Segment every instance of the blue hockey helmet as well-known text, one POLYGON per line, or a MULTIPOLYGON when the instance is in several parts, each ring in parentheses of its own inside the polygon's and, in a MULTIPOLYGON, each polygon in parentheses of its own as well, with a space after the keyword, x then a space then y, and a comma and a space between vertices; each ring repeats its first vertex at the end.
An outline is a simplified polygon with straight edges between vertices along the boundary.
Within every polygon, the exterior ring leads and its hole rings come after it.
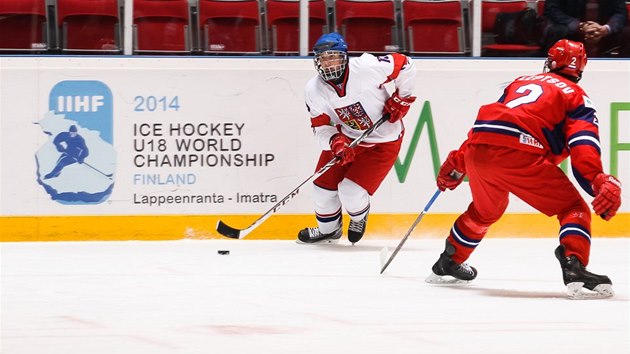
POLYGON ((336 32, 324 34, 317 40, 312 51, 316 54, 326 51, 331 50, 341 51, 346 52, 348 51, 346 42, 342 35, 336 32))
POLYGON ((347 65, 348 59, 347 52, 348 50, 346 40, 338 33, 334 32, 324 34, 318 39, 313 48, 314 56, 314 63, 317 71, 322 79, 327 80, 335 80, 340 78, 343 74, 347 65))

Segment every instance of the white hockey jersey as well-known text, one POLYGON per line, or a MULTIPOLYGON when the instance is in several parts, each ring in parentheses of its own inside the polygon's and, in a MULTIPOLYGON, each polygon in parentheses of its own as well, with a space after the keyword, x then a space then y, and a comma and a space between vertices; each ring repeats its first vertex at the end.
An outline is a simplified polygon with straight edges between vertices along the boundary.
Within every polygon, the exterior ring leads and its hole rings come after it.
MULTIPOLYGON (((384 103, 390 96, 385 87, 386 83, 392 81, 400 96, 405 97, 411 95, 415 84, 415 69, 412 59, 402 54, 396 53, 377 57, 366 52, 363 56, 350 58, 345 75, 341 83, 336 85, 329 81, 325 81, 318 75, 312 78, 305 87, 305 99, 317 141, 323 150, 330 150, 329 143, 331 136, 341 131, 345 135, 354 140, 383 116, 384 103)), ((386 122, 364 139, 363 144, 387 142, 398 140, 403 129, 402 121, 392 123, 386 122)))

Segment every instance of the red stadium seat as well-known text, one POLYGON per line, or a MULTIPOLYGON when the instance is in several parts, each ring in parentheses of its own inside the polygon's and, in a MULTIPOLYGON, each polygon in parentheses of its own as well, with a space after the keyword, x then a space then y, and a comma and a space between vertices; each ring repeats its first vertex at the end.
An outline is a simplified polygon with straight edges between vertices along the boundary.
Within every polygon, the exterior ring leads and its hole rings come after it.
POLYGON ((63 51, 77 51, 120 52, 120 37, 121 31, 118 0, 57 0, 57 13, 61 44, 60 46, 63 51))
POLYGON ((261 24, 259 4, 257 0, 238 0, 234 1, 206 0, 199 0, 198 8, 200 29, 202 33, 202 48, 205 53, 246 54, 261 53, 263 48, 261 24))
POLYGON ((151 52, 182 53, 191 52, 190 17, 190 8, 187 0, 134 0, 133 14, 134 32, 134 53, 151 52))
POLYGON ((527 0, 482 0, 482 41, 486 43, 482 47, 482 56, 538 56, 541 47, 537 45, 503 43, 499 44, 495 43, 494 40, 486 40, 491 37, 494 30, 495 22, 498 13, 506 13, 517 12, 525 9, 529 6, 527 0))
MULTIPOLYGON (((271 52, 275 54, 282 53, 299 53, 299 31, 300 7, 299 0, 266 0, 266 16, 268 36, 268 46, 271 52)), ((323 33, 327 33, 327 19, 326 4, 324 0, 309 0, 309 36, 308 45, 309 51, 314 45, 316 41, 323 33)))
POLYGON ((537 15, 541 17, 544 15, 545 0, 537 0, 536 3, 536 7, 537 15))
POLYGON ((45 0, 0 0, 0 50, 38 51, 48 49, 48 44, 46 27, 47 21, 45 0))
POLYGON ((429 0, 403 0, 402 5, 402 18, 404 33, 406 37, 406 49, 412 54, 465 54, 465 35, 462 6, 461 0, 447 0, 443 1, 429 0))
POLYGON ((397 34, 395 30, 396 24, 393 1, 345 0, 336 0, 335 5, 336 21, 337 31, 343 35, 347 41, 350 52, 373 52, 373 53, 397 51, 400 49, 397 42, 397 34))

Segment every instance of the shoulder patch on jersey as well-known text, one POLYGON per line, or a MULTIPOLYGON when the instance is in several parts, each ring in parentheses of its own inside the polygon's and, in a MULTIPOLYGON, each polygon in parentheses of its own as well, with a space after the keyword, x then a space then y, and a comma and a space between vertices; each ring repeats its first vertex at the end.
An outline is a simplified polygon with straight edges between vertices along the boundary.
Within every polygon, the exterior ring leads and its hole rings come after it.
POLYGON ((583 95, 584 105, 586 107, 594 109, 596 112, 597 110, 595 106, 592 102, 591 99, 587 96, 583 95))
POLYGON ((402 70, 403 70, 408 63, 408 58, 404 55, 397 53, 395 53, 383 58, 387 58, 387 60, 381 60, 381 57, 379 57, 379 61, 384 61, 389 62, 390 56, 393 60, 393 69, 391 74, 387 77, 387 81, 382 84, 384 84, 393 80, 397 78, 402 70))

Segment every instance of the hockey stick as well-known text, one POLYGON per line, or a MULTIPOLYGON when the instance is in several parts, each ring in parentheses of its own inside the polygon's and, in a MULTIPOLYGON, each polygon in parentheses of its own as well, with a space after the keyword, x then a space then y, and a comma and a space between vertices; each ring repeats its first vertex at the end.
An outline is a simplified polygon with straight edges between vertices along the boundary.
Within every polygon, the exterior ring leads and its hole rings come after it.
POLYGON ((83 162, 82 164, 87 166, 99 173, 110 179, 112 178, 113 174, 107 174, 98 169, 91 165, 86 162, 83 162))
MULTIPOLYGON (((299 193, 299 189, 304 185, 320 176, 337 163, 338 159, 339 158, 335 157, 300 184, 287 195, 278 202, 270 209, 261 216, 250 225, 243 229, 238 229, 230 226, 219 220, 215 229, 222 235, 230 238, 241 239, 245 237, 264 222, 267 218, 278 211, 280 207, 286 204, 299 193)), ((390 115, 385 113, 375 124, 364 132, 349 145, 350 148, 353 148, 363 141, 371 133, 389 119, 390 115)))
POLYGON ((113 174, 107 174, 98 169, 86 162, 79 162, 79 161, 76 157, 72 157, 77 163, 85 165, 89 167, 99 173, 110 179, 112 178, 113 174))
POLYGON ((387 249, 388 248, 384 248, 381 252, 381 269, 380 274, 382 274, 389 265, 400 250, 414 229, 419 224, 423 217, 428 211, 441 192, 438 188, 422 211, 415 220, 414 222, 405 235, 389 258, 385 263, 384 261, 386 257, 387 249))

